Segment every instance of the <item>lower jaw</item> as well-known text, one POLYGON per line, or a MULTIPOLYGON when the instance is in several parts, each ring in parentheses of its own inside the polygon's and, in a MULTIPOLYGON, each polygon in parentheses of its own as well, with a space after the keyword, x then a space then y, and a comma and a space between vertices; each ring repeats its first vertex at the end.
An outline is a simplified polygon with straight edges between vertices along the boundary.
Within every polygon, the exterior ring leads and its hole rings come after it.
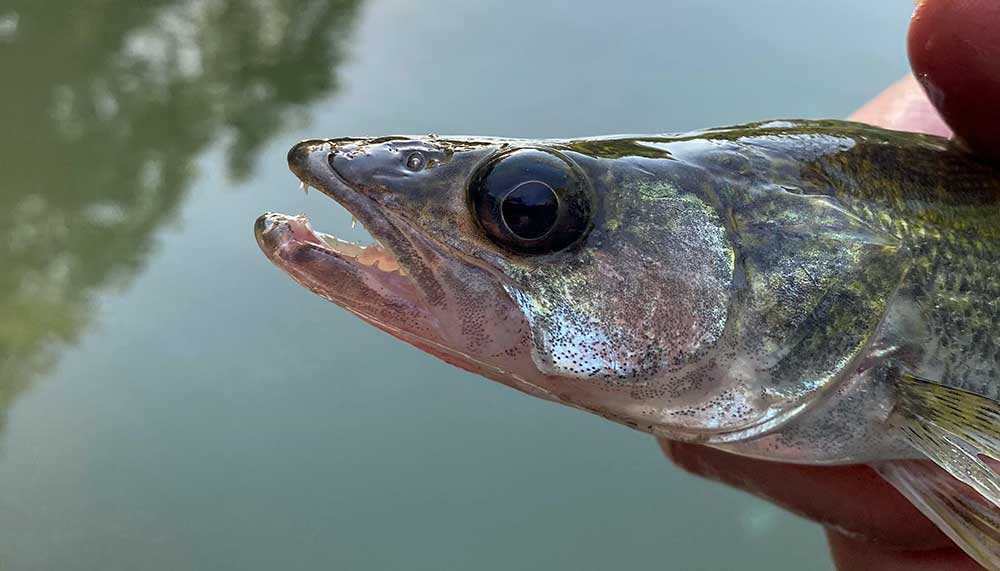
POLYGON ((407 274, 392 252, 383 247, 379 242, 365 247, 359 243, 342 240, 334 236, 313 230, 309 224, 309 220, 304 215, 292 216, 270 213, 259 217, 257 224, 258 242, 264 247, 262 236, 269 232, 278 232, 275 247, 281 247, 283 243, 294 243, 310 244, 328 251, 348 262, 363 266, 376 268, 384 272, 391 273, 407 274))

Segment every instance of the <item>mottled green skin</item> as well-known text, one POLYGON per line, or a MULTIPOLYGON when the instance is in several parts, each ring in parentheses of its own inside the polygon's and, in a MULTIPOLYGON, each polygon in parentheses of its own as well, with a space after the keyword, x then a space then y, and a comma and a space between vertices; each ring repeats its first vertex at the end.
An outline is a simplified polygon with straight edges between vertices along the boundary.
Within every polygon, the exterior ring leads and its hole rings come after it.
POLYGON ((899 237, 902 247, 897 262, 907 270, 896 296, 914 300, 922 323, 910 324, 906 350, 899 355, 900 361, 907 362, 921 375, 945 385, 961 388, 996 399, 1000 398, 1000 304, 1000 179, 996 170, 937 140, 923 140, 911 135, 897 137, 887 145, 864 141, 848 154, 830 156, 816 163, 816 174, 833 180, 837 198, 867 222, 899 237))
MULTIPOLYGON (((855 329, 869 318, 860 312, 882 313, 889 300, 881 294, 911 300, 918 306, 920 323, 906 323, 904 330, 915 338, 894 340, 901 345, 894 357, 902 364, 925 373, 938 382, 997 398, 1000 393, 1000 301, 1000 171, 938 137, 890 131, 862 124, 838 121, 781 121, 707 131, 680 137, 592 140, 569 144, 569 149, 608 158, 635 156, 662 158, 665 153, 708 170, 705 181, 738 218, 750 224, 779 221, 811 226, 815 236, 832 231, 821 222, 826 203, 816 201, 814 211, 791 211, 780 194, 761 199, 760 188, 777 186, 796 196, 830 196, 847 211, 889 239, 884 252, 876 257, 891 267, 862 268, 849 283, 838 283, 838 289, 857 297, 840 301, 851 309, 816 327, 828 327, 832 333, 814 338, 816 358, 839 352, 825 343, 838 336, 833 332, 855 329), (678 154, 675 148, 685 141, 699 145, 697 149, 678 154)), ((774 283, 771 318, 782 321, 781 309, 794 301, 774 283)), ((797 253, 809 257, 823 253, 823 241, 797 253)), ((783 242, 764 233, 771 249, 783 248, 783 242)))
MULTIPOLYGON (((768 175, 772 182, 789 186, 804 194, 828 194, 866 223, 898 239, 898 248, 889 263, 905 272, 893 297, 898 300, 912 300, 919 313, 907 324, 895 324, 907 338, 892 339, 900 348, 894 358, 902 364, 941 384, 957 387, 997 399, 1000 391, 998 360, 1000 348, 1000 172, 945 141, 935 137, 890 132, 858 124, 806 122, 784 129, 756 129, 741 140, 747 144, 768 147, 772 164, 768 175), (844 138, 854 142, 849 150, 838 150, 844 138)), ((859 288, 872 286, 859 280, 859 288)))

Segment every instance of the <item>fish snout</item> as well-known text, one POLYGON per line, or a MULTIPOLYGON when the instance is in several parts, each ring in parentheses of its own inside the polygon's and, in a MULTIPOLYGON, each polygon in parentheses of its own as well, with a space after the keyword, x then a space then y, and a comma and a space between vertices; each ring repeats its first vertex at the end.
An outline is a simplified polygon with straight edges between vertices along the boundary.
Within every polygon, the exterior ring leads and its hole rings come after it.
POLYGON ((289 151, 287 155, 287 159, 290 170, 302 181, 306 181, 309 177, 309 172, 316 160, 328 152, 329 146, 327 141, 313 139, 315 140, 305 140, 293 146, 289 151))
POLYGON ((280 232, 278 228, 278 221, 284 217, 279 214, 268 212, 261 215, 256 221, 254 227, 254 235, 258 245, 265 254, 272 254, 280 242, 280 232))

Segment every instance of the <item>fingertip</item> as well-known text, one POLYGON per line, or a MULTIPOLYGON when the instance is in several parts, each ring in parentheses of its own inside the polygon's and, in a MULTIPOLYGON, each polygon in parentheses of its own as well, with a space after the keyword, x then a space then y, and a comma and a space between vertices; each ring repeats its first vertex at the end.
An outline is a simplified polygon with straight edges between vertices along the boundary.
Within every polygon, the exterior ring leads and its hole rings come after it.
POLYGON ((930 99, 959 138, 977 152, 995 158, 1000 158, 1000 3, 995 0, 924 0, 917 3, 908 34, 908 51, 913 71, 930 99))

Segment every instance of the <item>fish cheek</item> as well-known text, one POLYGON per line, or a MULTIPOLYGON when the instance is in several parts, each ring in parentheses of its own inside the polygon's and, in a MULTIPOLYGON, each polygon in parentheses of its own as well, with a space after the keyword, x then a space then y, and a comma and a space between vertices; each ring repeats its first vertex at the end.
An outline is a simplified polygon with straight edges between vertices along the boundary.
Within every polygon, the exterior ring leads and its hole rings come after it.
POLYGON ((724 327, 726 303, 725 286, 697 280, 687 282, 662 275, 658 272, 633 273, 622 279, 607 272, 584 279, 556 279, 551 285, 531 294, 520 292, 516 299, 529 319, 536 359, 546 374, 596 382, 607 388, 614 387, 641 392, 664 373, 681 368, 702 349, 718 339, 724 327))
MULTIPOLYGON (((498 282, 481 269, 464 265, 453 265, 445 271, 440 271, 439 275, 444 291, 448 292, 446 305, 438 309, 438 318, 447 330, 448 344, 496 372, 500 371, 529 376, 532 370, 530 358, 530 339, 528 325, 518 308, 512 302, 508 294, 498 282)), ((491 371, 476 371, 485 374, 491 371)))
POLYGON ((523 279, 525 286, 515 297, 531 324, 534 357, 543 373, 574 380, 574 389, 589 393, 594 403, 608 405, 613 401, 641 401, 663 395, 668 379, 718 342, 725 328, 733 279, 733 251, 718 215, 701 201, 668 189, 655 189, 655 200, 644 200, 637 191, 627 195, 640 197, 615 214, 615 219, 594 234, 589 247, 565 264, 541 264, 523 279), (620 393, 614 399, 608 393, 620 393))

